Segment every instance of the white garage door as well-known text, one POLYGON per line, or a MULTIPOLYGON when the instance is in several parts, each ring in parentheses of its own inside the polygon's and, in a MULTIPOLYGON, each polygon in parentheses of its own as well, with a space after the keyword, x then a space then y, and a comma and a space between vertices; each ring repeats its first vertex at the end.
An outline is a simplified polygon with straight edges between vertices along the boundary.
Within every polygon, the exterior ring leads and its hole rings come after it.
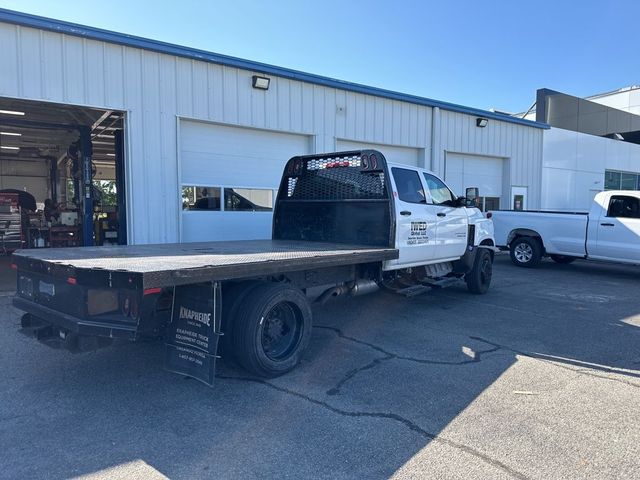
POLYGON ((465 194, 466 187, 478 187, 480 195, 483 199, 488 199, 487 205, 487 209, 495 209, 499 208, 499 200, 502 196, 504 160, 499 158, 485 157, 447 153, 445 167, 445 181, 454 191, 456 195, 461 196, 465 194))
POLYGON ((419 157, 420 149, 408 147, 391 146, 385 145, 361 142, 346 140, 337 140, 337 150, 340 151, 367 149, 373 149, 378 150, 383 153, 387 161, 397 163, 415 166, 419 166, 419 157))
POLYGON ((182 198, 182 215, 181 242, 220 240, 271 238, 272 207, 285 163, 293 156, 310 153, 310 140, 308 136, 282 133, 183 120, 180 124, 180 155, 182 198))

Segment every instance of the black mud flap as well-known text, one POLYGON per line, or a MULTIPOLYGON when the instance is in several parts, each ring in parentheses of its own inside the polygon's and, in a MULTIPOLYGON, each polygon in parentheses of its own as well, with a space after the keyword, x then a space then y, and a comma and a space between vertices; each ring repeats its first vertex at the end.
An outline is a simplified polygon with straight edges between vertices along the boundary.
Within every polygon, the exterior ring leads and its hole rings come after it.
POLYGON ((171 372, 188 376, 198 380, 212 387, 214 383, 218 344, 220 334, 221 304, 221 290, 219 282, 175 287, 174 293, 171 323, 167 326, 166 338, 165 369, 171 372))

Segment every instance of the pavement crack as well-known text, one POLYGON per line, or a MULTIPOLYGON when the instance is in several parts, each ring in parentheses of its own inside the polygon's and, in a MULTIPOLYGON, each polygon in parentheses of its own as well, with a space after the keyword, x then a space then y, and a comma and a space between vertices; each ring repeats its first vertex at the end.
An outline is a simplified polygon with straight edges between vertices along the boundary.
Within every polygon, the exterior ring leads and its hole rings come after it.
POLYGON ((385 361, 390 360, 397 357, 389 355, 377 358, 365 365, 361 367, 353 369, 348 372, 337 382, 335 386, 330 389, 326 391, 326 394, 331 396, 336 395, 340 392, 342 386, 358 374, 366 370, 372 369, 381 363, 385 361))
POLYGON ((31 415, 25 414, 18 414, 16 415, 15 415, 0 417, 0 423, 14 420, 26 417, 31 417, 31 415))
POLYGON ((247 382, 259 384, 280 392, 303 400, 338 415, 351 418, 363 418, 384 419, 396 422, 404 426, 411 431, 431 441, 441 443, 469 454, 497 468, 502 470, 515 478, 523 480, 528 480, 528 477, 502 462, 466 445, 458 443, 428 431, 424 429, 414 422, 396 413, 384 412, 350 411, 338 408, 328 403, 288 388, 280 386, 261 378, 223 375, 217 375, 216 379, 235 381, 247 382))
POLYGON ((501 347, 493 345, 488 342, 482 342, 492 345, 490 349, 474 352, 474 356, 468 360, 451 361, 441 360, 431 360, 408 356, 399 355, 386 350, 379 346, 344 334, 339 328, 320 325, 314 326, 314 328, 329 330, 333 332, 340 338, 365 346, 385 355, 375 359, 361 367, 350 370, 339 380, 335 386, 325 392, 332 396, 338 394, 344 385, 358 374, 364 371, 374 368, 383 362, 396 359, 425 365, 438 365, 457 366, 481 362, 481 355, 498 351, 501 347))
POLYGON ((375 350, 387 356, 396 356, 392 353, 387 351, 381 347, 365 341, 344 334, 341 329, 334 327, 322 325, 314 325, 314 328, 328 330, 333 332, 339 337, 361 345, 363 345, 375 350))

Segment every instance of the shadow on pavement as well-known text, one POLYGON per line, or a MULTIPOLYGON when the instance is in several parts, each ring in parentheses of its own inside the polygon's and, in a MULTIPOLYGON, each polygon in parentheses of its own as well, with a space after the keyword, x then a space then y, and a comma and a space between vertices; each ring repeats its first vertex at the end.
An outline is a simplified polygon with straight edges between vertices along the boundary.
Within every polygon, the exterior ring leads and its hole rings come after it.
MULTIPOLYGON (((549 468, 513 458, 534 435, 555 442, 534 419, 535 433, 508 428, 539 407, 531 399, 545 388, 561 402, 564 389, 579 374, 637 389, 640 364, 640 324, 637 283, 640 273, 636 268, 581 263, 558 265, 545 262, 539 270, 524 270, 511 266, 505 257, 497 257, 493 289, 486 296, 474 296, 457 287, 410 299, 383 293, 337 302, 315 309, 315 327, 311 345, 299 368, 285 376, 270 380, 251 378, 227 359, 221 362, 216 386, 211 390, 195 381, 161 371, 163 347, 158 343, 122 345, 80 356, 51 350, 14 333, 20 318, 3 298, 5 336, 0 338, 1 386, 0 440, 4 467, 0 478, 61 478, 101 472, 109 477, 119 465, 137 462, 141 478, 162 474, 172 478, 239 477, 387 478, 412 464, 422 451, 451 460, 452 464, 430 463, 423 475, 456 475, 453 463, 480 468, 471 476, 525 478, 532 476, 573 476, 559 437, 549 468), (539 372, 538 361, 548 362, 553 374, 539 372)), ((568 435, 592 435, 580 428, 568 435)))

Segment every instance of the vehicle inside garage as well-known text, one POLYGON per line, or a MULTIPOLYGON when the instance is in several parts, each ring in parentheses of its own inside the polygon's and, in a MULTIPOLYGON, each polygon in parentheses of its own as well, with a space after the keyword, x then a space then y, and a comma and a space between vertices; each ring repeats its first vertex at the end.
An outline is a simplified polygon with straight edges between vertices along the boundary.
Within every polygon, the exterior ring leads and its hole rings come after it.
POLYGON ((13 283, 10 261, 11 253, 18 249, 126 244, 126 233, 124 183, 124 116, 123 112, 23 100, 0 98, 0 260, 2 264, 0 282, 13 283))

